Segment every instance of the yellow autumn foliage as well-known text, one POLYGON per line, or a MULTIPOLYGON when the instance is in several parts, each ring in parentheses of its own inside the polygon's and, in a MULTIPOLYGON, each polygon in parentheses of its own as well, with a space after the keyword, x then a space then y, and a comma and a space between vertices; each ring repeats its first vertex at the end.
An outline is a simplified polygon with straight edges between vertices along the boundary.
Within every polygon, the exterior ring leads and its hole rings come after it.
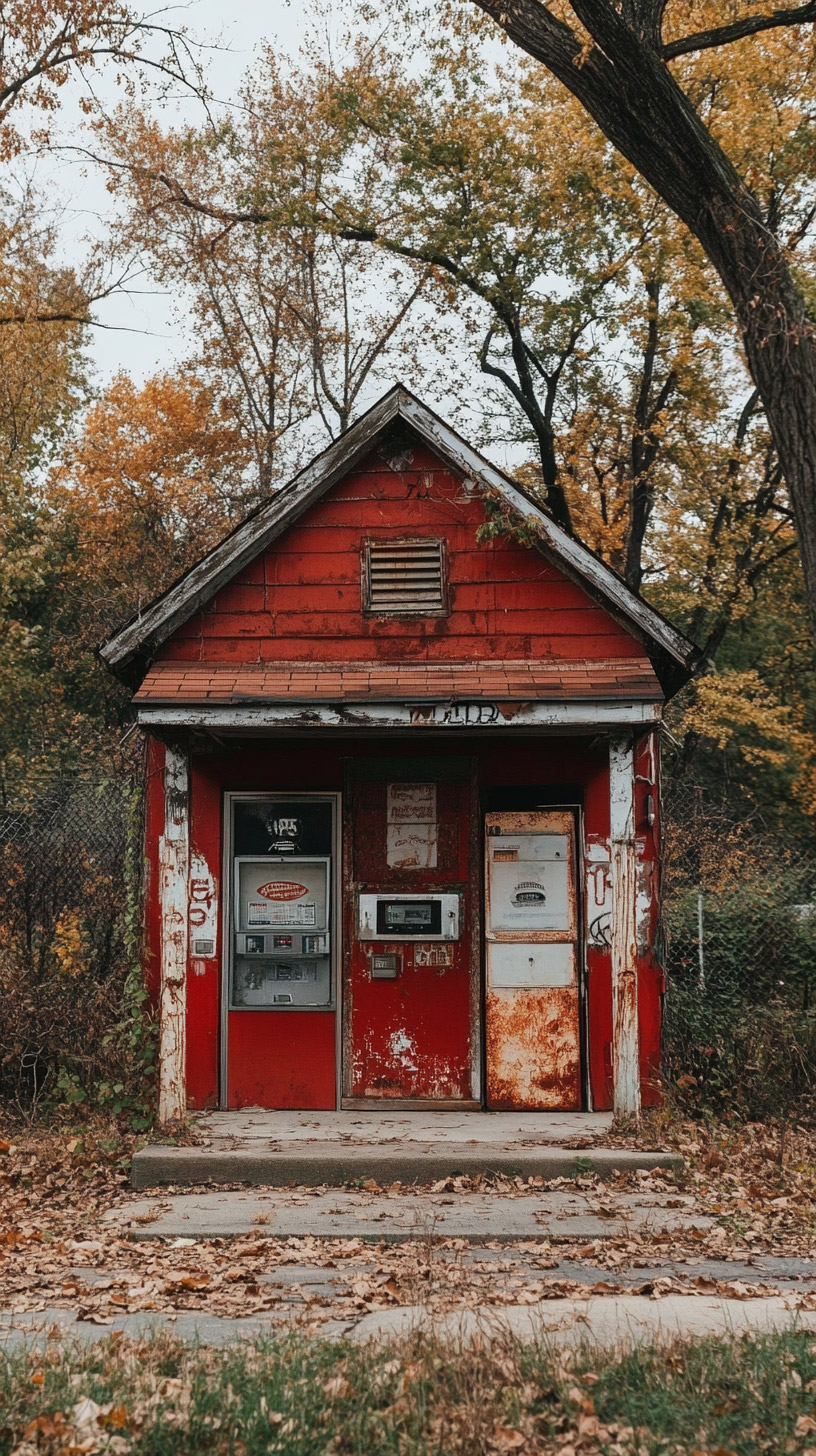
POLYGON ((729 771, 750 781, 753 773, 761 775, 774 774, 788 787, 791 801, 807 816, 816 816, 816 734, 808 727, 802 706, 783 703, 755 669, 713 672, 696 682, 673 726, 685 737, 691 736, 718 752, 725 773, 729 771))
POLYGON ((70 977, 77 977, 83 974, 87 968, 88 960, 87 942, 82 913, 78 908, 69 909, 65 908, 56 923, 51 948, 63 974, 70 977))

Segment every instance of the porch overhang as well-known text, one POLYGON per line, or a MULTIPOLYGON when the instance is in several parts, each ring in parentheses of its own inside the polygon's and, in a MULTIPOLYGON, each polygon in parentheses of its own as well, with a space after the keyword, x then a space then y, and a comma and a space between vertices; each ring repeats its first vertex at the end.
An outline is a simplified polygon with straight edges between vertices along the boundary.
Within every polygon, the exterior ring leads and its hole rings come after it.
POLYGON ((589 661, 407 662, 279 663, 230 666, 169 662, 154 664, 136 696, 138 723, 145 728, 192 728, 250 733, 309 729, 366 731, 392 729, 534 729, 586 728, 652 725, 660 720, 664 695, 650 665, 638 657, 589 661))

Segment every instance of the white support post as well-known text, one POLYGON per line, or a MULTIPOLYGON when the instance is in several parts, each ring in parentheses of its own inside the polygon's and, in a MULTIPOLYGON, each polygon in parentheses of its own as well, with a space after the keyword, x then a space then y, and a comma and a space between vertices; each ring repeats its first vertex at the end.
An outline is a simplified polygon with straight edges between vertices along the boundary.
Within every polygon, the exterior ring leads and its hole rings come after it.
POLYGON ((639 1117, 641 1108, 639 1060, 637 953, 637 861, 634 792, 634 746, 632 734, 611 738, 609 747, 612 908, 611 947, 613 1018, 612 1065, 613 1069, 613 1108, 616 1117, 639 1117))
POLYGON ((164 833, 159 844, 161 939, 160 1021, 158 1066, 159 1088, 158 1119, 162 1126, 183 1120, 186 1112, 186 978, 188 947, 188 890, 190 847, 189 811, 189 770, 187 752, 169 745, 166 750, 164 777, 165 801, 164 833))

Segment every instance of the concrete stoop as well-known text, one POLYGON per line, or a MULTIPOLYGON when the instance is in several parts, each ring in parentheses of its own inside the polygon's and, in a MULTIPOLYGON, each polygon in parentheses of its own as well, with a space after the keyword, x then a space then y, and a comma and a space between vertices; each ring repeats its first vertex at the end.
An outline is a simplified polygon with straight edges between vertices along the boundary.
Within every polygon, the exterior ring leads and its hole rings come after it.
POLYGON ((276 1239, 321 1238, 383 1243, 464 1241, 469 1244, 580 1240, 682 1233, 710 1228, 712 1221, 697 1209, 694 1198, 686 1193, 666 1199, 665 1194, 641 1189, 611 1190, 563 1182, 556 1188, 514 1190, 509 1198, 490 1192, 458 1192, 452 1196, 404 1187, 373 1192, 366 1189, 314 1188, 215 1189, 157 1194, 109 1210, 103 1218, 134 1240, 239 1238, 254 1234, 276 1239))
POLYGON ((639 1170, 683 1168, 683 1159, 671 1152, 601 1148, 571 1149, 549 1144, 536 1147, 476 1142, 426 1144, 417 1142, 338 1145, 337 1141, 312 1141, 264 1148, 257 1139, 245 1146, 181 1146, 154 1143, 135 1152, 131 1167, 131 1182, 137 1190, 163 1185, 187 1186, 234 1183, 271 1187, 337 1185, 373 1180, 384 1187, 394 1183, 425 1185, 449 1176, 499 1174, 511 1177, 552 1179, 594 1173, 603 1178, 639 1170))

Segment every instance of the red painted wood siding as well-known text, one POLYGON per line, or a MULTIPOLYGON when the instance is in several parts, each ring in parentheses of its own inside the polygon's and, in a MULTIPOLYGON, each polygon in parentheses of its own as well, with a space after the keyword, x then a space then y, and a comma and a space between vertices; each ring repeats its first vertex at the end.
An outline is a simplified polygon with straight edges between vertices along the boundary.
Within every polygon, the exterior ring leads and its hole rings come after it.
POLYGON ((315 661, 380 659, 465 660, 497 657, 575 659, 632 656, 646 660, 642 647, 580 588, 568 580, 538 552, 501 538, 479 544, 476 533, 485 520, 483 504, 427 450, 418 448, 412 469, 395 474, 375 455, 339 484, 225 587, 160 650, 158 658, 213 662, 315 661), (385 540, 426 535, 443 537, 447 544, 450 608, 448 616, 421 618, 369 617, 361 611, 361 555, 366 539, 385 540))
MULTIPOLYGON (((647 661, 643 648, 609 614, 536 552, 503 539, 479 543, 476 534, 485 517, 482 504, 428 451, 418 449, 411 470, 394 474, 376 455, 338 485, 175 634, 159 653, 159 658, 209 662, 417 660, 460 661, 506 658, 585 660, 622 656, 647 661), (444 537, 447 544, 451 611, 445 618, 366 618, 361 603, 361 554, 365 541, 425 535, 444 537)), ((278 1105, 295 1095, 309 1045, 312 1107, 334 1106, 334 1016, 319 1012, 249 1019, 234 1029, 230 1102, 278 1105)), ((340 788, 342 755, 388 753, 384 744, 304 746, 278 743, 273 755, 264 747, 198 759, 193 777, 192 834, 194 848, 205 857, 217 882, 221 872, 221 793, 223 789, 340 788)), ((569 783, 582 788, 586 837, 609 841, 608 762, 605 744, 551 739, 546 742, 477 742, 469 737, 467 750, 477 759, 480 787, 569 783)), ((218 964, 215 960, 190 967, 188 1069, 191 1103, 201 1107, 216 1099, 218 1076, 218 964)), ((611 1106, 611 979, 608 948, 588 948, 588 1055, 594 1107, 611 1106)), ((163 747, 154 744, 149 766, 146 838, 150 867, 147 890, 146 959, 148 982, 155 993, 159 940, 154 851, 161 828, 163 747)), ((650 949, 640 964, 640 1030, 644 1101, 653 1100, 659 1053, 661 972, 650 949)), ((646 784, 639 783, 637 810, 644 867, 657 856, 657 832, 644 830, 646 784)), ((642 745, 637 772, 644 778, 655 771, 642 745)), ((434 752, 462 753, 459 738, 434 752)))

